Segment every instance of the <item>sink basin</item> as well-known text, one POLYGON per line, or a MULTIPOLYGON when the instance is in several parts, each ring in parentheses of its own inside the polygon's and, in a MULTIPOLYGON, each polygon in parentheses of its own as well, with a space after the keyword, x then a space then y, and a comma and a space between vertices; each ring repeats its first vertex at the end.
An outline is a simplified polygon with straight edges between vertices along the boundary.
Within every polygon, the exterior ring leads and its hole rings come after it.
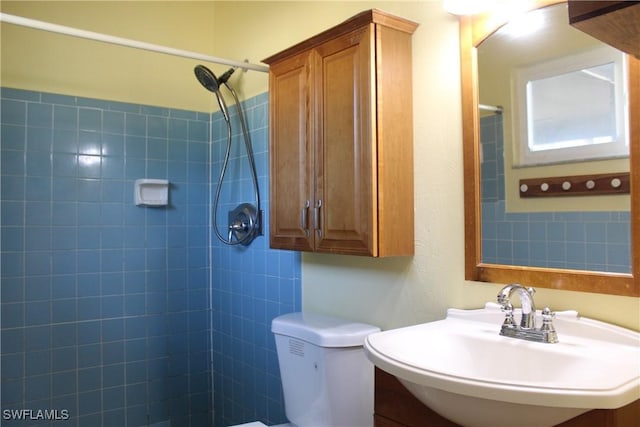
MULTIPOLYGON (((640 398, 640 333, 580 316, 574 311, 556 313, 554 324, 560 343, 551 344, 527 341, 498 335, 505 315, 497 304, 489 303, 482 309, 470 310, 448 309, 446 319, 372 334, 366 338, 364 346, 367 357, 379 368, 397 377, 410 392, 431 409, 453 422, 467 427, 554 426, 594 408, 611 409, 622 407, 640 398)), ((535 323, 541 325, 540 312, 535 323)), ((516 321, 521 316, 516 309, 516 321)))

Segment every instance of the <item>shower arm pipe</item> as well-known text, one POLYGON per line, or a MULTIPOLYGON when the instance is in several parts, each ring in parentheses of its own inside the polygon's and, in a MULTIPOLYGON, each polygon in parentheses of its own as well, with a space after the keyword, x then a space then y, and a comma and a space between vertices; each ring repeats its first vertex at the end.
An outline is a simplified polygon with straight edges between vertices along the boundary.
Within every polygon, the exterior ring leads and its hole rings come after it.
POLYGON ((244 70, 250 70, 264 72, 269 72, 269 67, 262 65, 243 62, 202 54, 197 52, 185 50, 114 36, 70 27, 13 15, 4 13, 0 13, 0 22, 17 25, 50 32, 117 45, 164 54, 214 63, 240 68, 244 70))

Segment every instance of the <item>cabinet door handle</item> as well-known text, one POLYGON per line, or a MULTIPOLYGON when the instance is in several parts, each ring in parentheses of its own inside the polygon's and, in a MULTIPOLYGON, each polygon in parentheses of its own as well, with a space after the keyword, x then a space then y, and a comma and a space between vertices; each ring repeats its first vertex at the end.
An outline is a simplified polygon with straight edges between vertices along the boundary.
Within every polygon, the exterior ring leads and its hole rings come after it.
POLYGON ((318 199, 314 208, 314 228, 320 237, 322 233, 320 225, 320 210, 322 206, 322 200, 318 199))
POLYGON ((306 199, 306 203, 305 205, 301 210, 301 215, 300 219, 301 227, 305 232, 305 233, 308 237, 309 233, 308 224, 308 212, 310 205, 310 201, 306 199))

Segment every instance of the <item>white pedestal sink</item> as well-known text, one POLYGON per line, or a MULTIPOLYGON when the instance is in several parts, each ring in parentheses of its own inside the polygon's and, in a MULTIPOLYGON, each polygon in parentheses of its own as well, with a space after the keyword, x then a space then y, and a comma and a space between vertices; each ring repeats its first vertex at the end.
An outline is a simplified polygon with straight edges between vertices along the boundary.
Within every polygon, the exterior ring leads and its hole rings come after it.
POLYGON ((622 407, 640 398, 640 333, 590 319, 579 317, 576 312, 557 313, 554 323, 560 342, 553 344, 526 341, 498 335, 504 316, 497 304, 488 303, 484 309, 472 310, 449 309, 445 320, 375 333, 367 337, 364 346, 367 357, 379 368, 397 377, 415 397, 443 417, 466 427, 542 427, 555 425, 595 408, 612 409, 622 407))

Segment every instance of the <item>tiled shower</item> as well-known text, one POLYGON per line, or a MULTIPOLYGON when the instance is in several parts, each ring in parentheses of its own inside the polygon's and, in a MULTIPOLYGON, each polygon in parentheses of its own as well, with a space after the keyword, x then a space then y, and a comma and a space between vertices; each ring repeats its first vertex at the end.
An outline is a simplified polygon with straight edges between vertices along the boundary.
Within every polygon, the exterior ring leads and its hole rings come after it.
MULTIPOLYGON (((248 247, 227 247, 214 240, 211 227, 211 195, 218 176, 225 136, 220 115, 6 88, 2 88, 1 171, 1 329, 2 425, 109 426, 221 426, 255 420, 271 423, 285 422, 277 360, 269 323, 274 316, 301 309, 299 254, 268 249, 268 230, 248 247), (170 180, 168 207, 134 206, 133 183, 137 178, 160 178, 170 180)), ((268 224, 268 94, 262 94, 244 102, 257 161, 265 218, 268 224)), ((242 150, 232 157, 232 171, 225 180, 226 204, 238 195, 252 202, 248 171, 242 150)))

